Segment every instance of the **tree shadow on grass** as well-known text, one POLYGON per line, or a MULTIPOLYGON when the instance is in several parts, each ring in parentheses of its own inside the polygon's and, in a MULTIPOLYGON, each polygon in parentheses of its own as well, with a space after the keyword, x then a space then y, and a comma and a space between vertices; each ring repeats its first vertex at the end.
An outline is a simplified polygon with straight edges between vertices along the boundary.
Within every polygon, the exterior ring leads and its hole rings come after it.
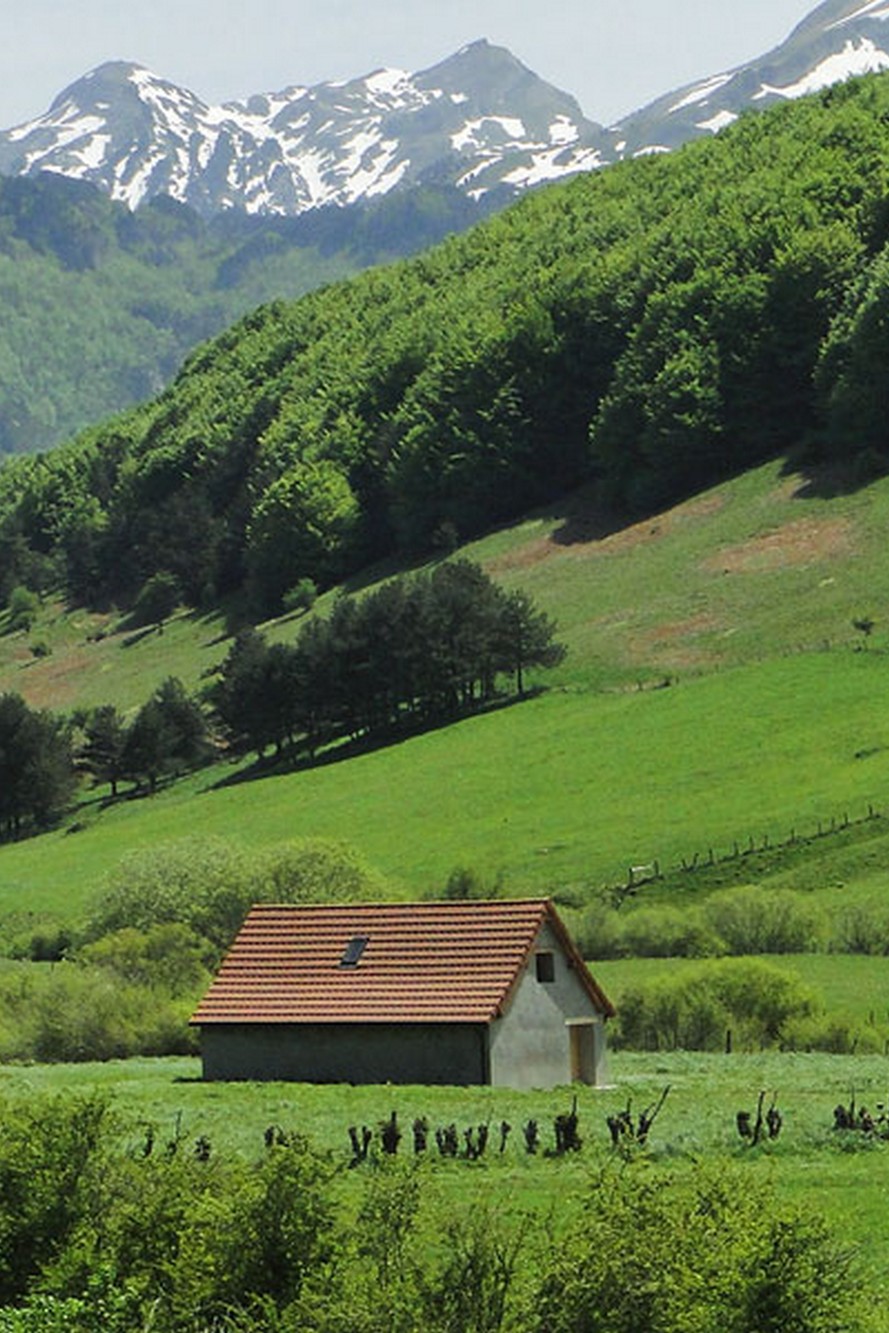
POLYGON ((593 486, 588 486, 564 498, 561 503, 549 507, 544 516, 556 520, 557 524, 553 531, 551 540, 558 546, 569 546, 602 541, 651 516, 650 513, 607 504, 597 493, 593 486))
POLYGON ((413 725, 406 724, 371 735, 332 741, 322 752, 312 757, 304 752, 283 754, 255 760, 252 764, 207 786, 204 790, 210 792, 264 779, 323 768, 382 750, 392 748, 405 742, 452 726, 458 723, 504 710, 545 694, 545 687, 541 686, 526 690, 524 694, 498 697, 472 709, 466 709, 458 714, 413 725))
POLYGON ((800 500, 829 500, 850 496, 889 475, 889 457, 868 452, 851 459, 813 462, 791 455, 785 460, 781 476, 788 478, 795 476, 801 479, 793 498, 800 500))
POLYGON ((159 627, 155 625, 147 626, 126 634, 122 641, 122 647, 127 648, 135 646, 147 638, 160 632, 159 627))
MULTIPOLYGON (((658 506, 633 507, 608 504, 602 499, 594 482, 537 511, 531 517, 555 524, 550 539, 554 545, 563 547, 600 542, 694 498, 694 493, 680 494, 658 506)), ((789 453, 784 457, 780 475, 783 479, 798 478, 799 484, 792 498, 800 501, 834 499, 850 496, 889 475, 889 454, 868 451, 850 459, 820 460, 808 456, 804 448, 789 453)), ((722 481, 726 482, 748 470, 748 465, 726 474, 722 481)))

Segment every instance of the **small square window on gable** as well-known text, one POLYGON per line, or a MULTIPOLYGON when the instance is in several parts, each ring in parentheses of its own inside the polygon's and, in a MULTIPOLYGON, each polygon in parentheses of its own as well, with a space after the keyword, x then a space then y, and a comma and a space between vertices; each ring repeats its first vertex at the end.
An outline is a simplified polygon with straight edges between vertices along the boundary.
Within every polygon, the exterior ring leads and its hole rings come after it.
POLYGON ((555 979, 555 956, 553 952, 537 952, 535 958, 536 978, 539 983, 552 983, 555 979))
POLYGON ((369 941, 369 937, 365 935, 358 935, 351 938, 345 948, 339 964, 340 968, 352 968, 357 966, 364 952, 369 941))

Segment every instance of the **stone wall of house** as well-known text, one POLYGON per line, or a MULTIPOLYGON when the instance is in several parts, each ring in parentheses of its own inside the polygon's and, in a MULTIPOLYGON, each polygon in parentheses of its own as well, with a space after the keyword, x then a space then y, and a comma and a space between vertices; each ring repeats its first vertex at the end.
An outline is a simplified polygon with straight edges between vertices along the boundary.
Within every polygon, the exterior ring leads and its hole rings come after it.
POLYGON ((486 1028, 470 1024, 344 1024, 266 1025, 204 1025, 200 1036, 204 1079, 208 1080, 275 1080, 325 1083, 329 1082, 463 1085, 487 1082, 486 1028))

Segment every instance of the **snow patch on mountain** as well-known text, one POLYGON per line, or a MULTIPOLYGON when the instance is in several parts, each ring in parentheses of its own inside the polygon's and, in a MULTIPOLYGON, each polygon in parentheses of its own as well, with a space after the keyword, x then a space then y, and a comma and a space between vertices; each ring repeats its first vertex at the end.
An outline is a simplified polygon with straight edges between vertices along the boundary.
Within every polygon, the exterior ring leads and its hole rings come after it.
POLYGON ((696 128, 715 134, 735 122, 738 118, 737 114, 723 109, 707 120, 696 122, 696 128))
MULTIPOLYGON (((561 150, 552 150, 533 154, 529 165, 517 168, 503 177, 505 183, 522 188, 529 188, 559 179, 566 174, 565 163, 561 156, 561 150)), ((602 154, 598 150, 588 149, 572 157, 570 169, 572 173, 588 172, 600 168, 605 164, 602 154)))
POLYGON ((777 87, 764 83, 753 99, 760 100, 769 96, 776 96, 788 99, 795 99, 818 91, 854 76, 878 72, 889 68, 889 55, 878 48, 870 39, 864 38, 858 43, 847 41, 843 50, 826 58, 793 84, 777 87))
POLYGON ((519 143, 525 134, 525 128, 521 120, 500 116, 489 116, 465 123, 459 131, 451 135, 451 144, 455 151, 462 152, 469 150, 488 152, 491 137, 499 138, 506 143, 519 143), (502 130, 502 135, 497 133, 502 130))
POLYGON ((566 146, 577 142, 579 135, 578 127, 563 116, 559 116, 549 128, 549 139, 552 144, 566 146))
POLYGON ((668 109, 671 114, 701 102, 706 102, 710 96, 728 83, 732 77, 728 72, 713 77, 701 84, 696 86, 668 109))

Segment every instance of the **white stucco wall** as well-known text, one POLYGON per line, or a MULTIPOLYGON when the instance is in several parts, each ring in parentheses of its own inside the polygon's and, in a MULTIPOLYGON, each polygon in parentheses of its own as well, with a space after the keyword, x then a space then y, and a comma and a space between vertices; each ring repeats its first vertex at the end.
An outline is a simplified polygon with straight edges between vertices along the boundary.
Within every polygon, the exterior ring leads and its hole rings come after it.
POLYGON ((492 1084, 520 1088, 544 1088, 567 1084, 572 1080, 570 1021, 593 1020, 593 1030, 590 1055, 584 1062, 582 1073, 585 1081, 600 1085, 607 1082, 604 1021, 563 952, 556 936, 548 925, 543 925, 522 977, 502 1018, 495 1020, 491 1027, 490 1068, 492 1084), (554 959, 554 978, 552 982, 539 982, 536 973, 536 954, 540 952, 552 952, 554 959))

